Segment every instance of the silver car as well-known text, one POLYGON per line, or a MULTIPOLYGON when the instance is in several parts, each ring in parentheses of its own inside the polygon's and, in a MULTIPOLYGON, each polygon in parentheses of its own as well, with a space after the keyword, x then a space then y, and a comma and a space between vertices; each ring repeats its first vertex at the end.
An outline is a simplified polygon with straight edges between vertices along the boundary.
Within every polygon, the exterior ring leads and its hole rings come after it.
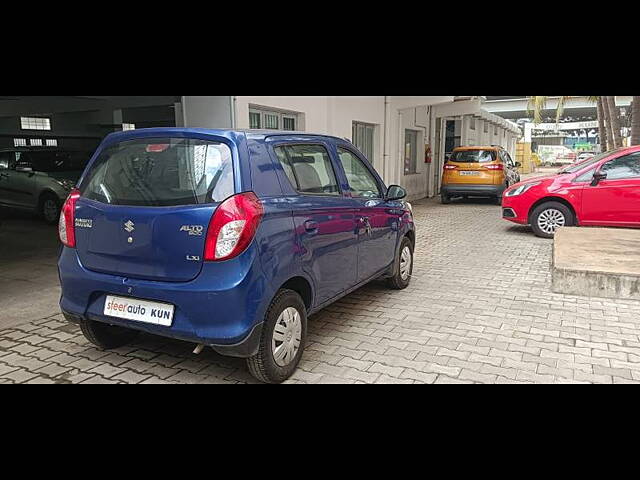
POLYGON ((90 153, 78 152, 72 152, 42 148, 37 150, 21 148, 0 150, 0 206, 36 212, 48 223, 57 224, 61 207, 69 193, 82 173, 84 166, 90 157, 90 153))

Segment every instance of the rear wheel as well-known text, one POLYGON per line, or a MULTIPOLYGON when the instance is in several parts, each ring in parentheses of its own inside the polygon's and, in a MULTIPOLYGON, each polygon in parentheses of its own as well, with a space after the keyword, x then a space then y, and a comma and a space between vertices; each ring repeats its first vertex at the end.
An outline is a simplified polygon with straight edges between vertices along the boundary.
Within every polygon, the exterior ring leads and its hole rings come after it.
POLYGON ((451 203, 451 197, 448 195, 444 193, 441 193, 441 203, 443 204, 447 204, 451 203))
POLYGON ((531 227, 536 235, 543 238, 553 238, 557 229, 564 226, 572 226, 575 222, 574 216, 571 210, 564 204, 557 202, 547 202, 535 208, 531 215, 531 227))
POLYGON ((254 377, 263 382, 272 384, 281 383, 290 377, 295 371, 302 357, 306 340, 307 326, 306 307, 300 295, 292 290, 282 289, 277 293, 267 311, 263 330, 257 354, 247 359, 247 365, 249 370, 254 377))
POLYGON ((81 330, 87 340, 99 348, 108 350, 124 346, 135 340, 140 333, 134 330, 85 319, 81 319, 80 324, 81 330))
POLYGON ((47 224, 53 225, 57 224, 59 219, 61 209, 61 205, 59 200, 56 195, 50 194, 45 194, 40 201, 39 212, 42 217, 47 224))
POLYGON ((387 279, 388 286, 393 289, 400 290, 407 288, 410 284, 413 268, 414 247, 412 242, 405 236, 401 244, 396 261, 396 269, 393 276, 387 279))

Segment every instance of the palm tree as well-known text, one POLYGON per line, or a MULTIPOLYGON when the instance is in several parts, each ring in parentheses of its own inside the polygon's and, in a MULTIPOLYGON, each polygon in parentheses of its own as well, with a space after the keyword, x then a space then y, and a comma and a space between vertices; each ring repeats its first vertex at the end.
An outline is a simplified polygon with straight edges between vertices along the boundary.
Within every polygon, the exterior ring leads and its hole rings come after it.
POLYGON ((611 96, 607 96, 604 103, 607 110, 608 108, 608 114, 612 142, 611 142, 614 148, 618 148, 623 146, 622 143, 620 122, 619 119, 619 113, 615 103, 615 97, 611 96))
MULTIPOLYGON (((619 120, 617 108, 613 108, 612 112, 617 126, 617 130, 613 129, 614 120, 610 116, 610 111, 607 97, 591 96, 586 98, 592 102, 597 103, 597 114, 599 125, 600 144, 603 151, 611 150, 622 145, 619 120), (615 130, 618 132, 617 141, 614 134, 615 130)), ((534 123, 538 124, 542 122, 542 113, 546 108, 547 96, 529 96, 528 111, 534 115, 534 123)), ((556 112, 556 122, 559 122, 563 112, 566 101, 572 97, 569 96, 559 96, 556 112)), ((638 117, 640 121, 640 113, 638 117)), ((640 124, 638 128, 640 131, 640 124)))
POLYGON ((631 145, 640 145, 640 96, 633 96, 632 106, 631 111, 632 118, 631 131, 631 145))
MULTIPOLYGON (((546 108, 547 96, 532 96, 528 98, 528 104, 527 108, 529 113, 533 113, 534 118, 534 122, 536 125, 542 122, 542 113, 546 108)), ((558 104, 556 110, 556 121, 558 124, 564 110, 565 101, 572 97, 566 96, 562 96, 558 98, 558 104)))
POLYGON ((608 140, 607 129, 605 121, 606 121, 606 117, 602 97, 598 96, 599 97, 588 97, 591 99, 595 99, 597 106, 597 113, 599 128, 600 144, 602 152, 611 150, 608 140))

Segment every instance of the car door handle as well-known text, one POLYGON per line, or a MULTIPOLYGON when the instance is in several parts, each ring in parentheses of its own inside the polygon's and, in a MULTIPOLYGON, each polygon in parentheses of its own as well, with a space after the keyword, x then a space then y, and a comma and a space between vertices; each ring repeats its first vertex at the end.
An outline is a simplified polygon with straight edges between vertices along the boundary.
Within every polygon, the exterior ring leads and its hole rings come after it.
POLYGON ((316 221, 306 221, 304 225, 305 230, 310 233, 315 233, 318 231, 319 225, 316 221))

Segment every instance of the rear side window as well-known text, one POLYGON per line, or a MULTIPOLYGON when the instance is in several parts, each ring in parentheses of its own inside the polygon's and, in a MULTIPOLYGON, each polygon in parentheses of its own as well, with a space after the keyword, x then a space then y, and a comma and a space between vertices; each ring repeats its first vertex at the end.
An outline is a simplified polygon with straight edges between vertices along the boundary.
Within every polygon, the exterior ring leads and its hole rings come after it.
POLYGON ((275 151, 279 161, 292 185, 297 191, 304 194, 339 195, 339 189, 329 155, 326 149, 320 145, 286 145, 276 147, 275 151))
POLYGON ((495 161, 497 157, 496 151, 490 150, 463 150, 461 151, 457 151, 453 153, 450 159, 451 162, 464 163, 486 163, 495 161))
POLYGON ((215 203, 223 201, 234 193, 234 185, 232 156, 230 148, 226 144, 195 139, 173 138, 160 138, 156 139, 140 139, 123 142, 111 146, 102 152, 86 176, 80 188, 84 197, 107 204, 137 206, 173 206, 215 203))

